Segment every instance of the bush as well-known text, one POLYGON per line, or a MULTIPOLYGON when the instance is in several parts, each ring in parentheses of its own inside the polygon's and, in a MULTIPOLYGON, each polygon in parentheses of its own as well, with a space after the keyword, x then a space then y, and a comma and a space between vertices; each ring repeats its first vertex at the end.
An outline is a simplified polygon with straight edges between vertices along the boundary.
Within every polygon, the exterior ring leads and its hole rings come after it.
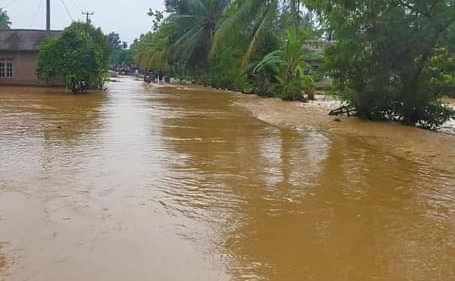
POLYGON ((98 89, 102 88, 107 73, 110 60, 110 48, 106 38, 100 29, 96 29, 92 26, 88 24, 78 23, 74 23, 65 29, 60 37, 56 38, 52 38, 42 44, 38 57, 38 63, 37 74, 40 79, 48 84, 57 81, 61 81, 74 92, 84 91, 89 88, 98 89))
POLYGON ((363 1, 364 9, 359 10, 341 1, 335 0, 325 0, 337 6, 330 11, 329 21, 337 37, 337 44, 327 51, 327 66, 331 72, 336 90, 351 106, 355 107, 360 117, 376 120, 397 120, 409 125, 416 125, 432 129, 440 125, 455 114, 452 110, 441 105, 440 98, 444 88, 454 81, 446 75, 453 73, 455 65, 449 50, 448 33, 452 32, 450 27, 455 19, 450 13, 454 12, 455 8, 443 0, 436 0, 431 8, 419 0, 409 6, 393 0, 363 1), (339 17, 340 14, 346 14, 350 17, 339 17))

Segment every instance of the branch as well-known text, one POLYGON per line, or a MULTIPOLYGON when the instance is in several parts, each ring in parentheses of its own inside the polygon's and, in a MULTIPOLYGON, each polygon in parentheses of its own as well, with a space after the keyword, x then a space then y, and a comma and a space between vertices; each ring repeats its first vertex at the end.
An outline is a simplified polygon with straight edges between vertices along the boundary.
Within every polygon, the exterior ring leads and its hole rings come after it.
MULTIPOLYGON (((406 2, 406 0, 395 0, 397 3, 397 5, 402 6, 409 9, 410 10, 415 13, 418 13, 426 16, 427 17, 431 18, 432 16, 432 14, 431 13, 427 11, 423 11, 419 9, 416 8, 415 5, 411 5, 410 3, 406 2)), ((433 7, 437 4, 436 1, 433 6, 433 7)))

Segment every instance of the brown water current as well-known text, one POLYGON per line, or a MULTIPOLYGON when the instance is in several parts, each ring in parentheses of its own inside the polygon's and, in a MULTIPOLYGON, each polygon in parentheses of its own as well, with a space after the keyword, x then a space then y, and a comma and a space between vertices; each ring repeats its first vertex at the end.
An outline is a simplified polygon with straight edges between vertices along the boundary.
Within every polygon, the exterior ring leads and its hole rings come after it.
MULTIPOLYGON (((0 87, 0 281, 66 281, 87 280, 108 281, 183 280, 187 281, 256 280, 379 281, 446 281, 455 280, 455 160, 452 153, 455 146, 455 137, 395 126, 375 126, 349 120, 349 129, 339 129, 344 123, 317 125, 310 120, 305 126, 282 126, 270 125, 254 117, 261 110, 251 105, 252 100, 209 90, 148 87, 130 78, 119 78, 120 82, 109 84, 109 92, 75 96, 58 89, 0 87), (420 154, 415 137, 433 145, 420 154), (378 137, 392 131, 400 137, 394 138, 378 137), (251 112, 239 106, 242 102, 251 112)), ((286 108, 275 101, 276 105, 268 104, 271 116, 284 116, 272 111, 286 108)))

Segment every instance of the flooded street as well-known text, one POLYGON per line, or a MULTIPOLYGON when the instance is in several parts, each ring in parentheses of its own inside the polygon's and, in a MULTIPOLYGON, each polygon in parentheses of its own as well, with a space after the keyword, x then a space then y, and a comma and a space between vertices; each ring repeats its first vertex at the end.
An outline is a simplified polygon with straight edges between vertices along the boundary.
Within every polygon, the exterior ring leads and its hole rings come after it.
MULTIPOLYGON (((395 144, 333 130, 294 129, 270 125, 255 118, 245 109, 235 105, 238 99, 233 95, 207 91, 148 87, 129 78, 121 78, 119 83, 109 83, 109 92, 75 96, 58 89, 0 88, 0 281, 58 281, 95 280, 99 281, 152 280, 186 281, 259 280, 293 281, 297 280, 338 281, 444 281, 455 280, 455 158, 446 158, 443 167, 425 161, 390 153, 386 148, 395 144)), ((436 147, 435 155, 444 154, 445 147, 436 147)), ((404 142, 410 137, 403 133, 400 138, 404 142)))

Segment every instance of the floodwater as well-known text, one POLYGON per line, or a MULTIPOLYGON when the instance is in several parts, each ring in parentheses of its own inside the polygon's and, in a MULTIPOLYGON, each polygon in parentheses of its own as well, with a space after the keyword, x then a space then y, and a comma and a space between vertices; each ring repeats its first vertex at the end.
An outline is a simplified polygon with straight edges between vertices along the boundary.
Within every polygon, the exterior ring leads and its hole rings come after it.
POLYGON ((0 281, 67 281, 86 280, 109 281, 181 280, 190 281, 254 280, 387 281, 446 281, 455 280, 455 160, 445 168, 436 167, 425 161, 417 161, 387 153, 381 144, 366 142, 364 137, 314 129, 294 130, 267 125, 233 103, 237 100, 234 96, 217 92, 148 87, 129 78, 121 78, 119 83, 110 83, 108 92, 74 96, 56 89, 0 88, 0 281))

